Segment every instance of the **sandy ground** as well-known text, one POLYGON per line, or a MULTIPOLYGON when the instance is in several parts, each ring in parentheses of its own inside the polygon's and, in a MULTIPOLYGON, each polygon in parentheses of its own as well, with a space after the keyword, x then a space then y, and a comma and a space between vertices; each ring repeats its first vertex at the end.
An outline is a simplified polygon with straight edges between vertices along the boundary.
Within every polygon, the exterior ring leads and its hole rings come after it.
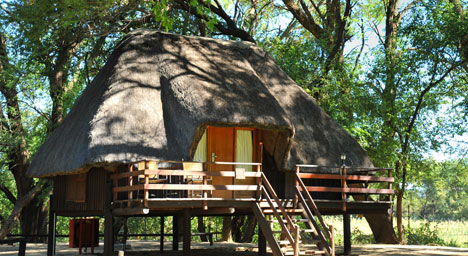
MULTIPOLYGON (((468 255, 468 249, 464 248, 441 247, 433 246, 411 246, 389 245, 378 245, 353 245, 352 255, 363 255, 388 256, 393 255, 397 256, 412 255, 426 255, 430 256, 453 255, 468 255)), ((257 255, 257 249, 255 244, 241 243, 230 243, 218 242, 211 246, 207 243, 192 243, 192 256, 252 256, 257 255)), ((133 240, 129 242, 131 248, 123 255, 141 255, 145 256, 160 255, 159 250, 159 242, 155 241, 139 241, 133 240)), ((39 256, 46 255, 47 249, 47 245, 43 244, 27 244, 27 248, 26 255, 31 256, 39 256)), ((64 243, 57 243, 56 256, 63 256, 78 255, 78 249, 74 248, 68 248, 68 244, 64 243)), ((18 244, 14 245, 0 245, 0 256, 17 256, 18 244)), ((182 255, 181 251, 170 251, 171 247, 171 242, 165 242, 165 252, 161 255, 170 256, 182 255)), ((95 249, 95 255, 102 254, 102 241, 99 247, 95 249)), ((90 248, 86 251, 82 251, 82 255, 92 255, 90 248)), ((342 252, 342 247, 337 246, 337 253, 342 252)), ((178 247, 182 249, 182 243, 178 247)))

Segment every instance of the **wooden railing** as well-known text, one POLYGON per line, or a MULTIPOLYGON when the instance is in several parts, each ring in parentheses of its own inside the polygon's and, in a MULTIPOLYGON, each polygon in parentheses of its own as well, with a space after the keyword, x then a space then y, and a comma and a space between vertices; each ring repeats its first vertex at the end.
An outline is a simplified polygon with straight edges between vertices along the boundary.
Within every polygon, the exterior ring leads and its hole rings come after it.
MULTIPOLYGON (((220 162, 194 162, 172 161, 144 161, 130 164, 127 172, 114 173, 110 176, 113 181, 113 201, 122 203, 127 202, 129 207, 134 202, 143 202, 144 207, 148 207, 148 202, 150 199, 150 193, 155 194, 154 198, 164 198, 173 197, 184 198, 188 197, 188 191, 199 191, 201 195, 201 200, 208 200, 212 198, 212 191, 251 191, 257 194, 251 198, 255 199, 259 196, 261 175, 261 163, 220 162), (208 184, 208 177, 231 177, 235 178, 240 175, 244 178, 255 178, 255 184, 249 185, 223 184, 224 185, 212 184, 208 184), (208 165, 233 166, 251 166, 256 171, 206 171, 208 165), (181 166, 188 163, 193 164, 199 164, 202 166, 201 170, 184 170, 181 166), (199 177, 202 179, 201 184, 190 183, 187 177, 191 176, 199 177), (175 168, 162 168, 158 167, 160 163, 179 165, 175 168), (140 164, 138 170, 135 170, 135 164, 140 164)), ((204 201, 203 207, 206 208, 206 201, 204 201)))
POLYGON ((325 245, 323 249, 327 250, 328 254, 333 256, 335 255, 334 236, 334 230, 333 226, 327 226, 324 221, 319 210, 310 194, 311 193, 302 193, 308 190, 297 172, 295 177, 296 181, 295 197, 297 197, 297 200, 302 203, 305 212, 312 224, 317 233, 317 235, 320 241, 322 246, 325 245), (316 219, 318 220, 319 224, 317 223, 316 219), (315 220, 314 215, 316 218, 315 220))
MULTIPOLYGON (((331 169, 339 169, 338 173, 319 173, 313 171, 317 168, 321 166, 313 165, 296 165, 296 174, 298 179, 327 180, 340 180, 340 186, 330 187, 332 186, 306 186, 300 187, 301 190, 311 192, 340 193, 343 205, 343 210, 346 211, 346 204, 349 200, 349 195, 354 195, 355 201, 368 201, 370 195, 378 195, 383 196, 386 200, 391 201, 394 193, 392 186, 394 179, 392 176, 392 168, 350 168, 346 166, 338 167, 327 167, 331 169), (385 184, 386 182, 385 188, 370 188, 369 184, 385 184), (383 173, 388 175, 386 176, 376 176, 377 173, 383 173), (301 169, 307 169, 307 172, 302 172, 301 169), (353 184, 353 188, 349 185, 353 184), (361 198, 358 200, 355 198, 361 198)), ((378 200, 380 202, 380 196, 378 200)))
POLYGON ((299 233, 299 229, 298 225, 294 224, 291 218, 286 211, 273 188, 264 174, 265 173, 261 173, 261 190, 263 198, 268 204, 270 209, 280 225, 282 232, 286 237, 294 249, 294 255, 297 255, 299 248, 299 239, 300 241, 299 233), (292 230, 294 234, 294 238, 291 232, 292 230))

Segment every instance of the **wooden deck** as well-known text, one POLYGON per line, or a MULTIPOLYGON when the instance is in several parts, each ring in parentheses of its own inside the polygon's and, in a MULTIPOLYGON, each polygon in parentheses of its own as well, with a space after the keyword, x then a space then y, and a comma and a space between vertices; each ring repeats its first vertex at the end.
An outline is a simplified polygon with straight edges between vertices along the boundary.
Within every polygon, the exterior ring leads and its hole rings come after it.
MULTIPOLYGON (((169 215, 173 213, 182 213, 185 208, 191 208, 194 215, 202 215, 206 216, 215 215, 224 215, 251 214, 252 206, 258 201, 254 199, 241 198, 235 199, 211 198, 207 199, 179 198, 164 198, 160 199, 150 199, 146 208, 141 200, 135 200, 129 208, 127 202, 122 202, 122 204, 113 204, 112 214, 118 216, 157 215, 169 215), (205 211, 204 207, 205 202, 208 207, 205 211)), ((318 199, 314 201, 322 215, 338 215, 346 213, 351 214, 386 213, 391 207, 393 201, 349 201, 345 202, 338 200, 322 200, 318 199), (343 203, 346 203, 346 211, 343 211, 343 203)), ((283 204, 285 208, 289 208, 293 207, 294 199, 279 199, 283 204)), ((262 204, 267 202, 261 201, 262 204)))
MULTIPOLYGON (((262 187, 262 172, 260 163, 243 163, 221 162, 207 163, 167 161, 151 162, 147 161, 129 165, 128 172, 112 173, 113 190, 112 214, 120 216, 125 215, 130 216, 152 214, 156 215, 178 213, 188 208, 192 209, 193 215, 220 215, 251 214, 253 205, 257 202, 265 203, 260 192, 262 187), (208 165, 230 166, 231 171, 206 171, 208 165), (231 177, 232 184, 213 184, 213 177, 231 177), (251 165, 254 171, 247 172, 243 169, 235 167, 251 165), (229 196, 220 197, 215 191, 225 191, 230 192, 229 196), (173 165, 163 169, 161 163, 173 165), (238 182, 243 180, 249 182, 238 182)), ((337 194, 340 200, 312 199, 321 213, 328 214, 385 213, 391 208, 393 191, 392 186, 394 179, 391 175, 391 169, 375 168, 357 169, 349 170, 345 167, 341 167, 338 173, 314 173, 314 165, 297 165, 295 189, 299 191, 318 192, 337 194), (321 186, 304 185, 303 180, 338 180, 340 185, 331 187, 321 186)), ((285 208, 296 206, 299 198, 283 199, 279 198, 285 208)))

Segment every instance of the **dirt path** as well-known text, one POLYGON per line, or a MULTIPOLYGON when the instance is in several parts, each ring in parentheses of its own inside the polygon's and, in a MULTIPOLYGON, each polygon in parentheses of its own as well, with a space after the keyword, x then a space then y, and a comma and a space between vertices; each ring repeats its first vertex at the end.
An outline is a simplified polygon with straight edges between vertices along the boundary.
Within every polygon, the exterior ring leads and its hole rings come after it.
MULTIPOLYGON (((424 256, 461 255, 468 255, 468 248, 462 248, 443 247, 429 246, 411 246, 389 245, 353 245, 353 255, 398 256, 411 255, 409 256, 419 255, 424 256)), ((257 256, 257 249, 255 244, 239 243, 223 243, 219 242, 210 247, 208 243, 192 243, 192 256, 257 256)), ((131 248, 124 255, 138 255, 146 256, 161 255, 159 252, 159 242, 155 241, 129 241, 131 248)), ((48 248, 45 244, 28 244, 26 255, 31 256, 45 256, 48 248)), ((78 255, 78 249, 74 249, 68 248, 68 244, 64 243, 57 243, 56 256, 63 256, 78 255)), ((18 245, 0 245, 0 256, 17 256, 18 245)), ((167 256, 178 256, 182 255, 181 251, 175 252, 170 250, 170 242, 166 242, 165 251, 162 255, 167 256)), ((102 243, 95 251, 97 255, 102 254, 102 243)), ((91 255, 89 249, 87 253, 83 251, 82 255, 91 255)), ((341 247, 337 247, 338 254, 343 251, 341 247)), ((182 243, 178 248, 182 249, 182 243)))

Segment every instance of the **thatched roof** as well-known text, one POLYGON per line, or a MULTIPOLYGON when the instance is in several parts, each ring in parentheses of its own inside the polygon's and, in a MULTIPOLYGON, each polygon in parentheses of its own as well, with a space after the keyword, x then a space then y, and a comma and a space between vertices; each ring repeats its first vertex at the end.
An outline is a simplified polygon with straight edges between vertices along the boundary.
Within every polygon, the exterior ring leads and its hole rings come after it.
POLYGON ((131 33, 120 42, 102 70, 84 91, 61 125, 50 135, 38 151, 28 169, 28 176, 43 177, 86 171, 89 167, 117 163, 125 163, 150 159, 178 160, 189 159, 206 125, 212 124, 246 126, 286 131, 290 141, 282 146, 291 153, 281 160, 282 168, 291 169, 297 163, 313 163, 325 165, 339 164, 339 155, 344 151, 352 160, 354 165, 372 165, 365 153, 353 138, 316 105, 313 99, 308 95, 278 67, 271 56, 258 47, 250 43, 175 35, 152 30, 138 30, 131 33))

